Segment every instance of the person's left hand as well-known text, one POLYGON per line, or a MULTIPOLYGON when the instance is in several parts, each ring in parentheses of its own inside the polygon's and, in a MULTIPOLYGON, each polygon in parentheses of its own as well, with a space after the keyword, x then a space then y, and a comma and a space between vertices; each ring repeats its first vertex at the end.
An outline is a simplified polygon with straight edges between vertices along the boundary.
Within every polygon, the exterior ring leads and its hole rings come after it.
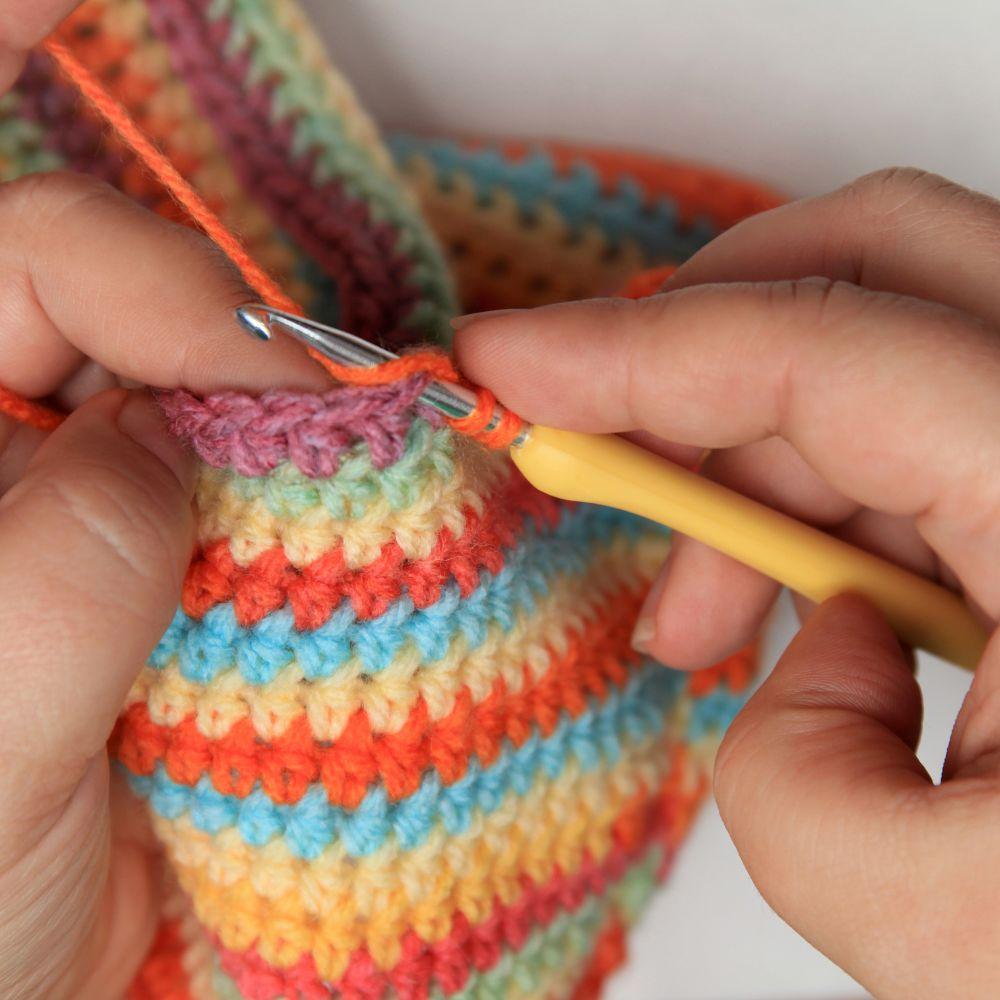
MULTIPOLYGON (((49 435, 0 417, 0 666, 4 695, 0 705, 0 996, 108 999, 123 994, 150 944, 158 916, 158 860, 144 816, 110 772, 105 744, 130 685, 173 616, 193 541, 194 460, 167 434, 148 392, 125 391, 118 378, 160 387, 264 389, 276 385, 322 390, 328 379, 290 340, 262 346, 239 334, 231 308, 254 297, 214 247, 198 234, 155 217, 105 186, 70 174, 30 177, 0 187, 0 384, 27 397, 48 397, 72 413, 49 435)), ((14 81, 26 50, 74 6, 67 0, 0 0, 0 92, 14 81)))

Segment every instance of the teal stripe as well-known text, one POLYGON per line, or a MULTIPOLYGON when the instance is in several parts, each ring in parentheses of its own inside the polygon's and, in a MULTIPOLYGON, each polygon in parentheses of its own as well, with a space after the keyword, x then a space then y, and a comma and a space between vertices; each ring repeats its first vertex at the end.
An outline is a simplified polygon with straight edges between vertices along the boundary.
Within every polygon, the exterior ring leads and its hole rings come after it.
POLYGON ((645 255, 647 264, 684 261, 721 232, 711 220, 703 218, 682 225, 676 201, 662 195, 650 199, 638 182, 627 177, 619 180, 612 191, 604 190, 597 171, 584 160, 579 160, 567 171, 558 171, 550 155, 541 148, 514 162, 495 148, 467 149, 450 140, 426 139, 404 134, 394 134, 387 143, 403 169, 411 158, 418 156, 428 161, 436 172, 440 187, 447 188, 457 175, 470 178, 480 202, 487 205, 498 190, 511 194, 526 220, 530 220, 542 206, 552 206, 561 213, 572 233, 579 234, 588 226, 597 226, 613 248, 625 241, 635 241, 645 255))
POLYGON ((454 432, 447 429, 435 429, 424 419, 415 419, 407 432, 403 453, 399 460, 381 469, 375 467, 367 444, 361 441, 342 456, 335 476, 320 479, 308 476, 290 462, 283 463, 266 476, 242 476, 229 469, 209 469, 205 474, 213 485, 223 485, 245 501, 261 500, 269 512, 280 519, 297 520, 320 508, 335 520, 360 519, 376 502, 385 503, 391 511, 404 510, 420 502, 428 490, 449 483, 455 475, 454 432))

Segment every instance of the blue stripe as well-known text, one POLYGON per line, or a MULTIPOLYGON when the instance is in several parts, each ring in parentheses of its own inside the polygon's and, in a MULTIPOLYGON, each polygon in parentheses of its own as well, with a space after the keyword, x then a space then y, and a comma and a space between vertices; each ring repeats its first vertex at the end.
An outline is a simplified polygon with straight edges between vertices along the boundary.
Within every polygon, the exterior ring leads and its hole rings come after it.
POLYGON ((379 618, 359 621, 347 598, 317 630, 302 632, 295 627, 292 610, 286 606, 246 629, 238 624, 231 603, 218 604, 197 621, 180 610, 148 661, 155 668, 163 668, 176 656, 183 677, 204 685, 234 665, 249 683, 266 684, 293 660, 298 662, 308 680, 329 676, 352 657, 358 657, 367 673, 385 670, 407 643, 413 642, 422 660, 430 663, 443 659, 456 635, 464 635, 471 649, 484 642, 491 623, 510 630, 520 612, 531 613, 538 598, 548 593, 551 580, 559 575, 581 576, 593 560, 597 547, 621 535, 633 539, 653 528, 630 514, 587 505, 564 509, 554 526, 528 527, 515 547, 506 551, 504 568, 496 575, 482 570, 478 587, 464 599, 455 581, 445 584, 438 602, 419 610, 407 594, 391 604, 379 618))
POLYGON ((598 174, 584 159, 574 164, 569 171, 557 171, 551 156, 541 148, 514 162, 494 148, 466 149, 449 140, 425 139, 405 134, 394 134, 388 140, 390 150, 402 168, 414 155, 426 159, 437 173, 439 186, 446 189, 456 173, 470 178, 481 202, 487 204, 497 189, 511 193, 525 217, 530 219, 541 204, 552 204, 562 214, 574 235, 587 226, 598 226, 613 248, 625 240, 635 240, 650 263, 684 261, 718 234, 721 229, 708 219, 698 219, 688 226, 679 224, 676 201, 662 195, 650 200, 636 180, 622 178, 611 193, 604 191, 598 174))
POLYGON ((692 699, 685 742, 697 742, 707 735, 721 735, 726 729, 743 706, 750 691, 734 692, 723 682, 718 687, 704 695, 692 699))
POLYGON ((212 835, 234 825, 246 843, 259 847, 282 835, 293 855, 312 860, 338 839, 350 856, 369 856, 394 834, 403 850, 421 845, 439 823, 451 836, 467 830, 476 813, 488 814, 499 808, 509 793, 525 795, 540 774, 557 780, 572 756, 586 772, 615 763, 628 743, 635 743, 662 731, 667 711, 683 693, 687 676, 647 660, 622 689, 612 689, 603 702, 593 702, 577 719, 564 718, 547 739, 536 732, 518 749, 508 743, 491 766, 484 768, 474 756, 463 779, 444 787, 437 770, 428 770, 415 794, 391 803, 382 785, 369 791, 357 809, 349 811, 329 804, 323 785, 314 783, 295 805, 277 805, 258 787, 246 799, 218 793, 206 775, 193 787, 173 782, 160 765, 152 777, 130 776, 132 786, 162 816, 173 820, 188 812, 195 827, 212 835))

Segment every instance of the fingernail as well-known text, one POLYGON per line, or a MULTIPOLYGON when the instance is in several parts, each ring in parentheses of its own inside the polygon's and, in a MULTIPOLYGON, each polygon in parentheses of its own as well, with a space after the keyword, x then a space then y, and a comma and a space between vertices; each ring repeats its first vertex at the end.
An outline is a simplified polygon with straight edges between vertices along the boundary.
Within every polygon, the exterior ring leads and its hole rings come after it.
POLYGON ((632 633, 631 642, 632 648, 637 652, 645 654, 650 652, 649 648, 656 636, 656 623, 655 616, 651 614, 643 614, 638 619, 632 633))
POLYGON ((664 566, 651 586, 644 600, 634 627, 631 639, 632 646, 637 652, 648 654, 657 634, 658 611, 660 600, 666 586, 668 566, 664 566))
POLYGON ((162 414, 148 393, 144 391, 129 391, 127 399, 119 413, 116 422, 119 430, 152 453, 171 470, 186 492, 193 494, 196 464, 194 458, 179 440, 168 432, 162 414))
POLYGON ((523 309, 511 308, 501 309, 463 315, 452 318, 450 322, 454 331, 458 332, 476 321, 489 318, 496 318, 512 314, 527 311, 523 309))

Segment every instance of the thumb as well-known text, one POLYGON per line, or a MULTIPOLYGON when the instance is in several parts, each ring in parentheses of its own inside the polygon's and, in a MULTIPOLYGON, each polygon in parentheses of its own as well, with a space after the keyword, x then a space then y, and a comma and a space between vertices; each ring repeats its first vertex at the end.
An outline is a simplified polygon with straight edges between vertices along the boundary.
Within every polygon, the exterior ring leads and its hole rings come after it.
POLYGON ((793 928, 878 995, 886 977, 899 971, 877 966, 900 951, 871 945, 908 926, 904 888, 915 881, 904 866, 915 845, 907 842, 918 835, 907 814, 933 787, 914 754, 921 723, 921 697, 910 664, 886 622, 861 598, 846 596, 830 600, 814 611, 773 672, 731 726, 716 760, 715 791, 720 813, 752 879, 767 901, 793 928), (886 913, 895 903, 902 913, 886 913))
POLYGON ((69 783, 78 778, 66 764, 78 761, 80 769, 102 748, 133 678, 171 620, 193 543, 194 460, 166 432, 150 395, 117 389, 98 395, 74 412, 35 453, 22 479, 0 499, 0 667, 6 697, 0 703, 0 754, 22 755, 29 773, 48 777, 50 770, 69 783))

